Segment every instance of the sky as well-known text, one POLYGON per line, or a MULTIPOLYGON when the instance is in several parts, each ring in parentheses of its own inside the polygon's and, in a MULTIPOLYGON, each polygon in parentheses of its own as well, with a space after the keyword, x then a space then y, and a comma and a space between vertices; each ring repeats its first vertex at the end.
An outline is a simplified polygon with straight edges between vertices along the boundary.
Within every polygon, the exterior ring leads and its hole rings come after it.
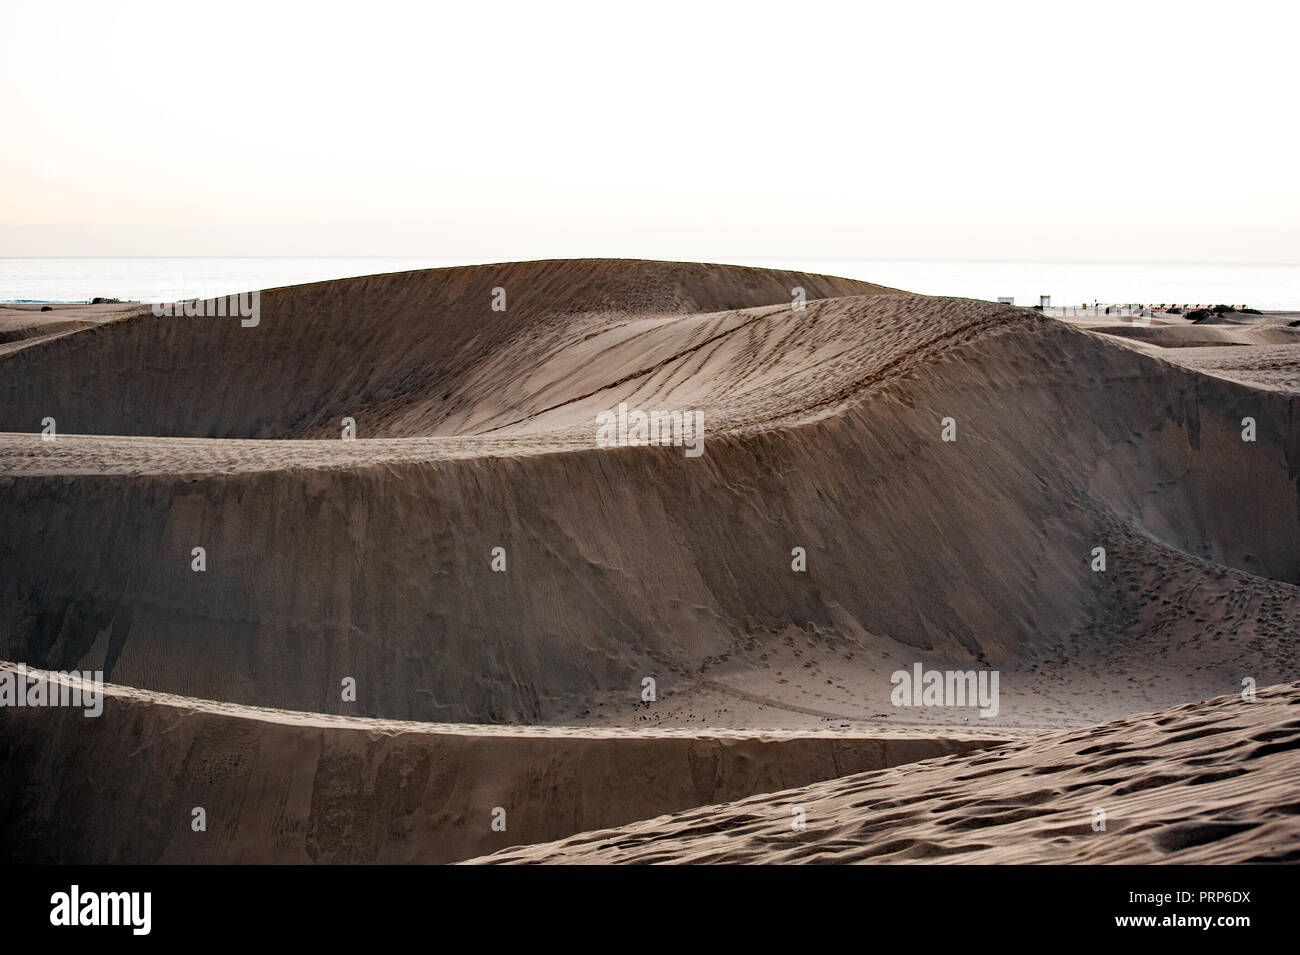
POLYGON ((5 0, 0 75, 0 256, 424 255, 506 260, 590 255, 728 261, 752 258, 930 258, 1089 261, 1300 263, 1300 189, 1293 53, 1298 7, 1281 3, 848 3, 423 3, 204 4, 5 0))

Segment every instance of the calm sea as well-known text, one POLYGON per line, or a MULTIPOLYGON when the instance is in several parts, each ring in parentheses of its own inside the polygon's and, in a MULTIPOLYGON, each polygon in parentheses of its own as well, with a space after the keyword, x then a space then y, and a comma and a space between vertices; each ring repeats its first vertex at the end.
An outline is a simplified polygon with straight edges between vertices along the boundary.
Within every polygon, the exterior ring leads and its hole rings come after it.
MULTIPOLYGON (((1002 296, 1014 297, 1017 304, 1037 304, 1041 295, 1051 295, 1053 305, 1077 305, 1090 302, 1119 303, 1235 304, 1275 310, 1300 310, 1300 265, 1168 264, 849 259, 805 260, 741 260, 733 264, 766 266, 846 276, 917 292, 992 300, 1002 296)), ((99 296, 153 302, 211 296, 360 275, 479 263, 486 260, 425 257, 283 258, 0 258, 0 301, 76 302, 99 296)))

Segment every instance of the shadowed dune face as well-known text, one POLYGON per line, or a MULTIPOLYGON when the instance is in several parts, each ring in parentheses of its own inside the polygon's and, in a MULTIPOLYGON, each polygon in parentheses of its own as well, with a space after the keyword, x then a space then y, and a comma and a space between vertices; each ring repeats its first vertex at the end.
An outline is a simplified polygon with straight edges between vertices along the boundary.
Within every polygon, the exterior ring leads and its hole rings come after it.
POLYGON ((875 862, 1227 864, 1300 862, 1300 814, 1293 783, 1300 768, 1300 683, 1267 688, 1252 703, 1230 696, 1068 733, 1048 734, 988 750, 851 776, 780 792, 486 856, 475 863, 871 863, 875 862), (796 831, 791 823, 792 811, 801 810, 806 827, 796 831))
MULTIPOLYGON (((0 729, 0 839, 13 862, 77 864, 306 863, 442 863, 733 798, 995 745, 1003 739, 972 734, 818 733, 529 729, 385 722, 248 708, 106 686, 100 716, 87 719, 74 707, 28 707, 6 710, 0 729), (193 806, 208 807, 210 827, 198 834, 190 826, 193 806), (508 807, 505 830, 491 826, 495 807, 508 807)), ((19 670, 0 661, 0 676, 19 670)))
POLYGON ((0 435, 0 656, 53 668, 104 669, 115 682, 219 700, 388 718, 538 722, 574 718, 604 702, 631 721, 645 676, 684 714, 722 697, 741 726, 889 715, 890 672, 913 663, 1005 669, 1003 723, 1066 725, 1228 690, 1248 674, 1262 685, 1294 678, 1300 571, 1296 397, 1206 375, 1024 311, 974 301, 906 295, 849 280, 669 263, 580 262, 490 266, 325 283, 264 293, 259 327, 242 329, 236 320, 133 317, 0 355, 6 428, 57 417, 62 436, 0 435), (688 459, 681 448, 597 447, 594 416, 617 405, 703 413, 706 452, 688 459), (355 417, 361 441, 337 440, 341 417, 355 417), (338 701, 343 677, 358 680, 357 702, 338 701), (191 571, 192 547, 206 548, 207 571, 191 571), (507 312, 490 310, 495 287, 507 288, 507 312), (1107 571, 1091 570, 1094 548, 1107 549, 1107 571), (507 572, 490 569, 495 547, 505 548, 507 572), (1241 441, 1245 416, 1256 420, 1256 441, 1241 441), (807 308, 791 308, 793 286, 807 290, 807 308), (807 571, 791 569, 795 547, 807 552, 807 571), (263 439, 192 442, 172 435, 263 439))

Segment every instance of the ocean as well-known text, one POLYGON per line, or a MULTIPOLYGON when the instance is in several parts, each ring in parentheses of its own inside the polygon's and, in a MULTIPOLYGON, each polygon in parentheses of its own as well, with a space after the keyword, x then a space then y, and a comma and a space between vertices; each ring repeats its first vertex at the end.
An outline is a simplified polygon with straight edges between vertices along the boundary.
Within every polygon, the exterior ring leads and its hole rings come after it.
MULTIPOLYGON (((1190 304, 1234 304, 1269 310, 1300 310, 1300 265, 1177 264, 869 259, 741 259, 730 263, 834 274, 922 293, 993 300, 1009 296, 1022 305, 1038 304, 1040 295, 1049 295, 1054 306, 1101 303, 1190 304)), ((0 258, 0 301, 75 302, 102 297, 158 302, 219 295, 351 276, 480 263, 490 260, 428 257, 232 257, 228 258, 0 258)))

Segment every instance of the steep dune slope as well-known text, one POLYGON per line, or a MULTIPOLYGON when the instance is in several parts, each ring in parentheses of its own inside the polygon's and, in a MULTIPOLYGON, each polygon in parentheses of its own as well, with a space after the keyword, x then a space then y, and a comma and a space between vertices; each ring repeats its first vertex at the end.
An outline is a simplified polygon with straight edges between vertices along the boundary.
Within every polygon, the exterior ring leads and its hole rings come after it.
POLYGON ((891 718, 889 672, 913 663, 1008 670, 999 725, 1060 725, 1231 690, 1246 675, 1262 684, 1294 679, 1300 569, 1296 399, 1213 378, 1021 310, 965 300, 924 298, 821 277, 650 263, 542 263, 351 280, 266 293, 262 326, 193 329, 198 319, 133 318, 20 350, 3 364, 9 427, 64 399, 64 431, 272 438, 335 435, 342 415, 355 416, 363 440, 187 440, 146 437, 0 435, 0 657, 51 667, 103 668, 116 683, 233 702, 398 719, 544 722, 642 719, 642 680, 655 678, 661 697, 651 712, 734 725, 806 725, 823 720, 891 718), (674 447, 596 447, 594 415, 618 404, 704 413, 705 454, 693 459, 674 447), (415 316, 452 300, 483 303, 433 332, 411 335, 415 316), (505 318, 486 308, 496 286, 513 289, 505 318), (339 700, 344 677, 357 680, 357 702, 339 700), (191 571, 193 547, 207 548, 207 571, 191 571), (1257 441, 1241 441, 1242 417, 1257 420, 1257 441), (791 308, 793 283, 808 289, 807 308, 791 308), (1090 569, 1095 547, 1107 548, 1107 571, 1090 569), (806 550, 807 571, 792 570, 792 549, 806 550), (506 572, 491 569, 495 547, 505 548, 506 572), (740 701, 766 700, 761 717, 740 701), (1099 692, 1072 690, 1074 674, 1099 692), (79 384, 52 397, 54 381, 79 384))

